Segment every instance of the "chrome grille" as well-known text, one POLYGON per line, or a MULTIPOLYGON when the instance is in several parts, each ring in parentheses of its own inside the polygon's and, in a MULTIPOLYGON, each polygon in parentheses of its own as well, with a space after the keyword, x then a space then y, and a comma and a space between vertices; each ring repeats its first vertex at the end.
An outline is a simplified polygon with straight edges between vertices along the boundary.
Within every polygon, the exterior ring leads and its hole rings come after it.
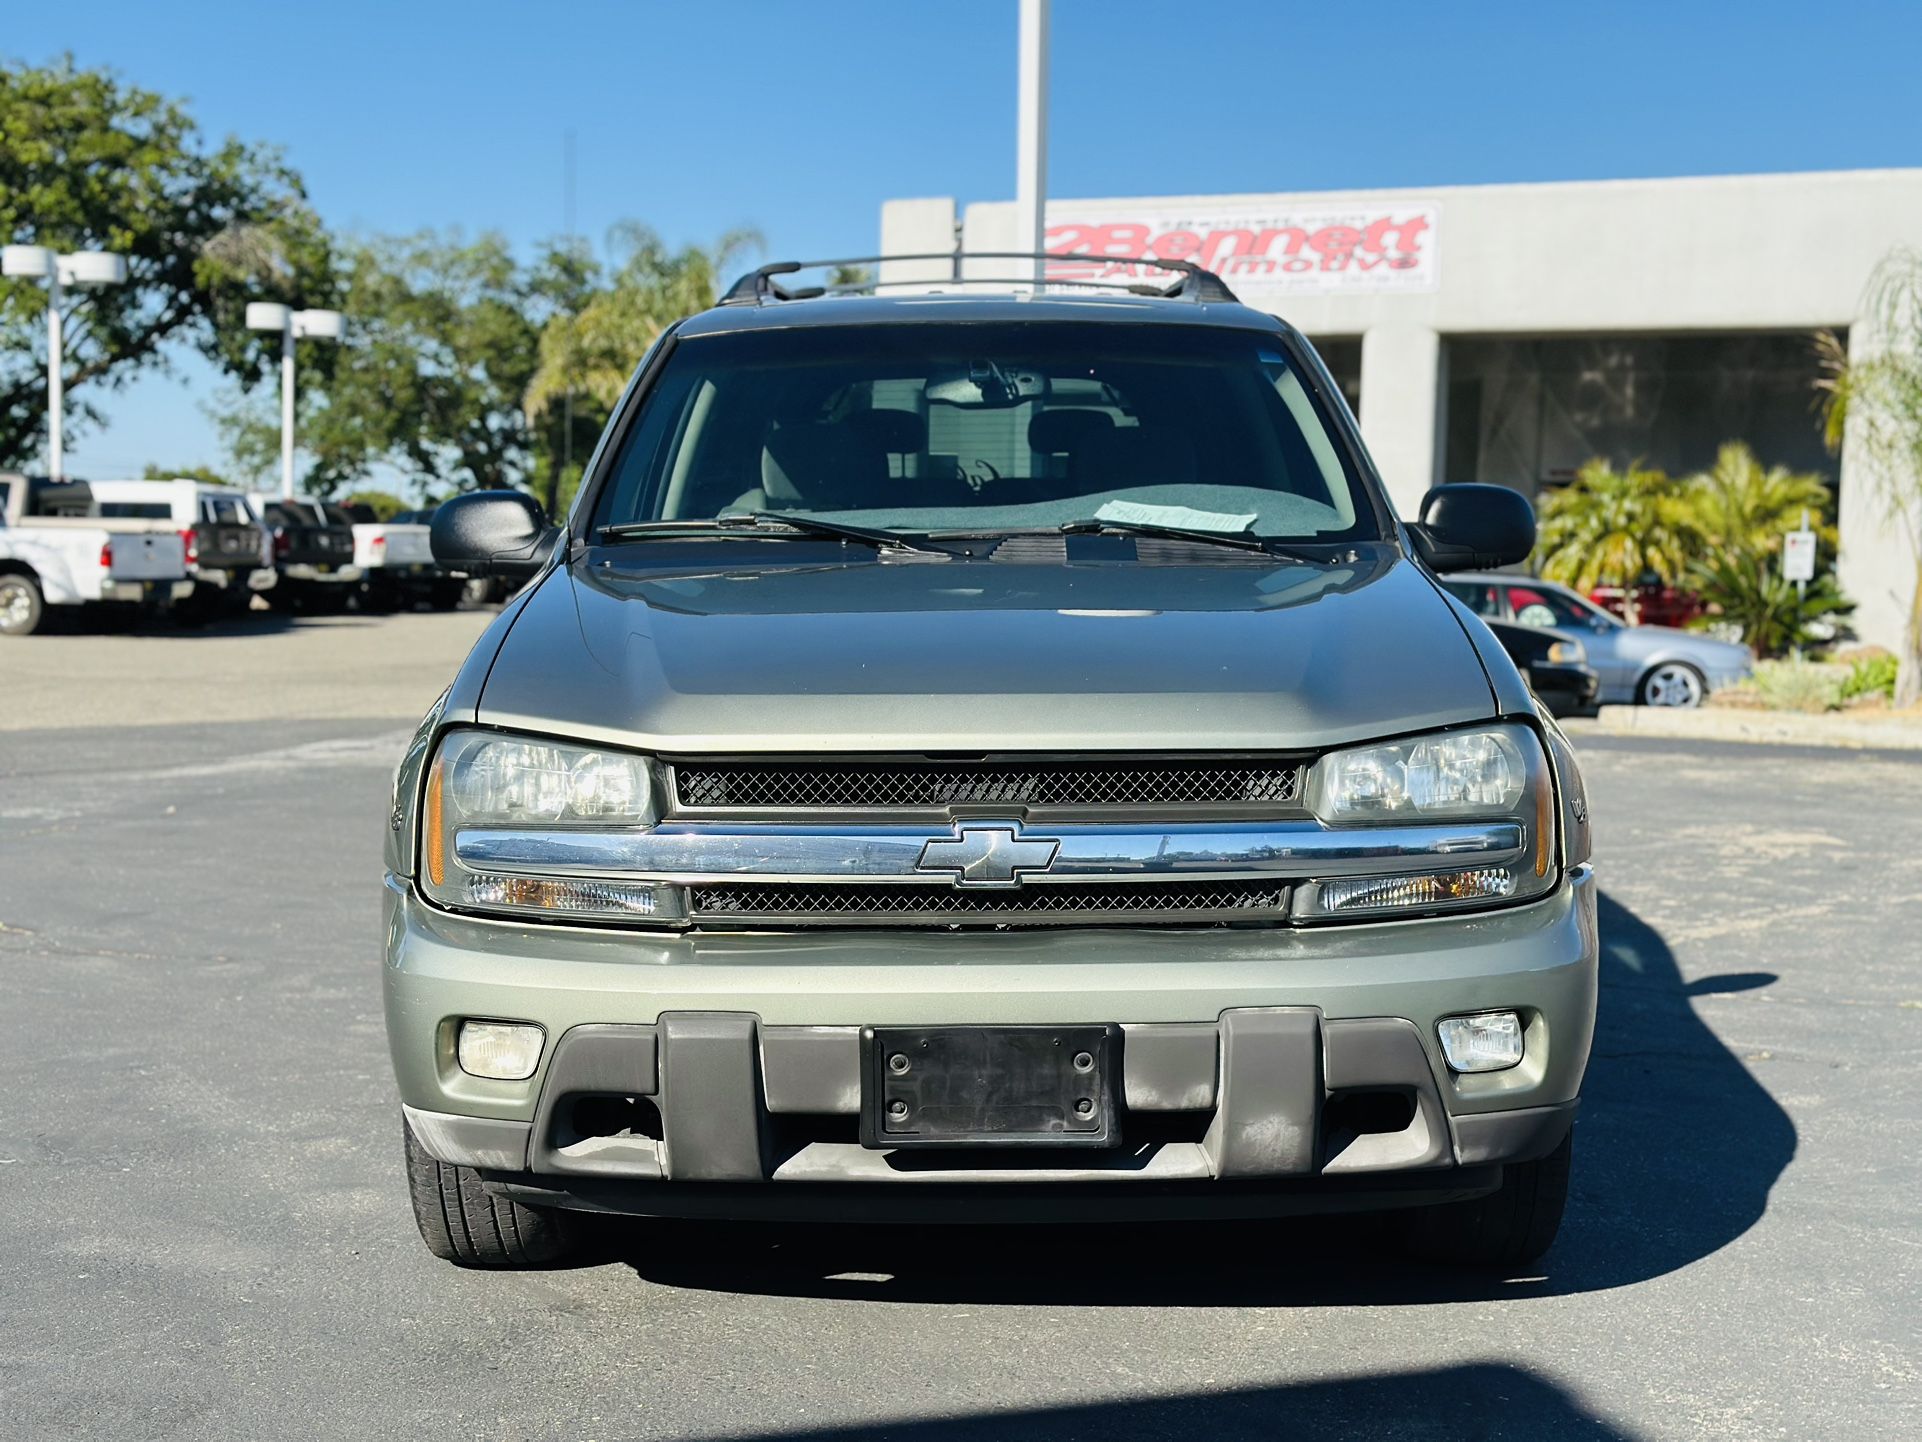
POLYGON ((856 811, 936 809, 957 805, 1124 808, 1229 805, 1291 806, 1299 799, 1302 764, 1290 759, 1261 758, 1211 759, 1170 758, 1087 761, 683 761, 673 767, 677 802, 686 811, 825 809, 856 811))
POLYGON ((1101 885, 1047 884, 1000 890, 967 891, 949 887, 906 884, 713 883, 690 888, 691 911, 696 922, 762 922, 793 925, 923 924, 928 925, 1062 925, 1116 922, 1180 924, 1281 918, 1286 912, 1287 886, 1273 882, 1160 881, 1101 885))

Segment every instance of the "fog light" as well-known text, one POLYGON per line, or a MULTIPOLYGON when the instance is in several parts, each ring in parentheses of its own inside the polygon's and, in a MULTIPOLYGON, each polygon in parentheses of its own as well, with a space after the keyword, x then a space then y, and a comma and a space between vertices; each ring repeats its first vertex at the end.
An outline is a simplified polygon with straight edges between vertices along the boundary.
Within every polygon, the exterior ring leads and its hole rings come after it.
POLYGON ((542 1049, 544 1034, 541 1027, 531 1024, 467 1020, 460 1025, 456 1055, 462 1070, 477 1077, 513 1081, 529 1079, 536 1069, 542 1049))
POLYGON ((1448 1066, 1458 1073, 1491 1072, 1515 1067, 1523 1060, 1524 1045, 1521 1019, 1514 1011, 1496 1011, 1441 1019, 1438 1024, 1438 1035, 1448 1066))

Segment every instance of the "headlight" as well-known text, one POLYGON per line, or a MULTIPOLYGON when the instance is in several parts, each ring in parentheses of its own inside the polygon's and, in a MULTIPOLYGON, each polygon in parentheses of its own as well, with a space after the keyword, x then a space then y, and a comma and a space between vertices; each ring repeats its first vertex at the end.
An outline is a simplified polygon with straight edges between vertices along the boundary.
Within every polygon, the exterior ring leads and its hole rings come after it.
POLYGON ((1515 723, 1414 737, 1325 755, 1312 767, 1307 794, 1314 813, 1333 827, 1420 826, 1452 822, 1511 822, 1507 835, 1521 844, 1496 853, 1463 851, 1444 833, 1435 842, 1434 853, 1376 873, 1334 876, 1306 881, 1298 891, 1294 915, 1305 920, 1465 909, 1543 895, 1556 883, 1553 781, 1545 752, 1534 731, 1515 723))
POLYGON ((1315 767, 1311 781, 1312 809, 1328 823, 1501 815, 1513 812, 1526 786, 1528 769, 1514 728, 1506 727, 1439 734, 1325 755, 1315 767))
POLYGON ((492 830, 577 830, 645 825, 655 820, 651 763, 636 753, 479 731, 456 731, 444 736, 428 776, 421 819, 422 885, 432 899, 455 908, 561 918, 672 922, 684 916, 679 888, 643 880, 588 879, 475 870, 461 863, 459 849, 462 833, 492 830))
POLYGON ((486 733, 459 733, 444 742, 438 764, 444 769, 447 800, 461 824, 532 825, 576 822, 635 822, 646 818, 651 789, 646 761, 641 756, 486 733))
POLYGON ((1552 664, 1579 665, 1585 661, 1585 650, 1579 641, 1569 640, 1559 640, 1551 643, 1546 654, 1546 660, 1552 664))

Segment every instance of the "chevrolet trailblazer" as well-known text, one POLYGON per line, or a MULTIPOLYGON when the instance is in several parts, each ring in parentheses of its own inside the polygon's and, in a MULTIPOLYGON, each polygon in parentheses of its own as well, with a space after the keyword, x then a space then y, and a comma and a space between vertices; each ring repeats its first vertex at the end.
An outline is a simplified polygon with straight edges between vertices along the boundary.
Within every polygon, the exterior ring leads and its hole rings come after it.
POLYGON ((1191 265, 1168 261, 1174 284, 1060 293, 825 294, 784 285, 795 264, 765 267, 659 338, 617 406, 564 527, 548 528, 528 496, 483 491, 446 503, 432 523, 436 558, 462 571, 525 579, 419 728, 397 771, 386 833, 386 1012, 416 1221, 434 1254, 465 1265, 544 1265, 574 1245, 581 1214, 945 1221, 1251 1217, 1336 1209, 1383 1212, 1416 1256, 1507 1268, 1543 1252, 1559 1227, 1597 994, 1596 899, 1584 789, 1568 744, 1483 623, 1441 587, 1440 573, 1515 563, 1532 549, 1534 517, 1519 493, 1469 484, 1432 490, 1416 524, 1397 519, 1338 390, 1302 335, 1191 265))

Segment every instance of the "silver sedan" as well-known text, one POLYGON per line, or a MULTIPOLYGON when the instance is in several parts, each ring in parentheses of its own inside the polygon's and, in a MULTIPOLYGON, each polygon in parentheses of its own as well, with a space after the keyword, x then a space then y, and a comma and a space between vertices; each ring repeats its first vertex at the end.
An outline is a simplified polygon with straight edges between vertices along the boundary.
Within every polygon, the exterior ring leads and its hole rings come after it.
POLYGON ((1481 617, 1572 632, 1582 640, 1591 667, 1599 674, 1601 703, 1697 707, 1711 690, 1735 683, 1751 674, 1755 656, 1747 646, 1669 627, 1628 625, 1565 586, 1533 577, 1468 573, 1449 576, 1442 585, 1481 617))

